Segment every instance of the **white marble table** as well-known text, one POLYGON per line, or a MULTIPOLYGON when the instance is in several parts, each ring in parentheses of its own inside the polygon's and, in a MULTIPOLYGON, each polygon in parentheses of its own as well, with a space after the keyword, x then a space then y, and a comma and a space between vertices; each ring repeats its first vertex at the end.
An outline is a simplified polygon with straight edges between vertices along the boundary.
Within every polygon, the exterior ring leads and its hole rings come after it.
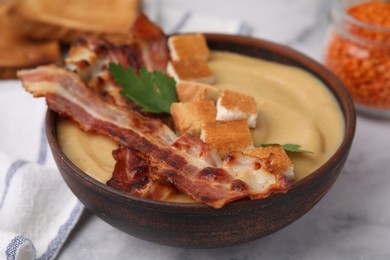
MULTIPOLYGON (((347 163, 339 178, 328 194, 307 214, 291 225, 278 232, 253 242, 226 248, 207 250, 193 250, 168 247, 140 240, 122 233, 91 214, 87 211, 72 233, 57 259, 160 259, 331 259, 390 259, 390 120, 379 120, 358 116, 356 137, 347 163)), ((286 44, 307 54, 320 61, 326 35, 328 1, 318 0, 235 0, 231 1, 215 0, 211 1, 201 0, 194 1, 186 0, 162 0, 159 4, 181 8, 186 8, 197 13, 228 19, 238 19, 245 22, 252 35, 286 44)))

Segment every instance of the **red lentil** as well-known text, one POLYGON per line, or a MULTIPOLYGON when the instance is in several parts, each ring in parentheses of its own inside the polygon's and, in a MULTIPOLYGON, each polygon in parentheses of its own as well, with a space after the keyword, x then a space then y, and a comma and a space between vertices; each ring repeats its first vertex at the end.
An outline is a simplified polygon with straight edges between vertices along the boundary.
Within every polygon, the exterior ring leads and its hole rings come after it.
POLYGON ((338 21, 335 25, 335 30, 332 31, 325 56, 325 64, 335 73, 348 89, 355 103, 377 109, 390 109, 390 2, 372 1, 368 1, 348 7, 345 11, 346 15, 356 19, 355 22, 347 20, 338 21))

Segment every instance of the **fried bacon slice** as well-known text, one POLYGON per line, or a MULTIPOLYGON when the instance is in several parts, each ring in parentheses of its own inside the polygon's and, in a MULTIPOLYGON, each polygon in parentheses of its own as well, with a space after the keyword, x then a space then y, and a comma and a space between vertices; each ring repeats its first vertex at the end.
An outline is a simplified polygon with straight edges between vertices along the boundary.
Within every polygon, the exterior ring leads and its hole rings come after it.
MULTIPOLYGON (((138 71, 144 64, 140 47, 135 43, 117 45, 103 38, 97 38, 84 36, 79 38, 73 42, 66 58, 65 63, 78 74, 79 74, 82 79, 87 82, 102 75, 103 70, 107 69, 109 62, 120 64, 125 67, 130 66, 138 71)), ((105 80, 103 77, 101 80, 105 80)))
MULTIPOLYGON (((191 197, 198 202, 204 203, 215 208, 219 208, 230 202, 246 197, 257 198, 263 198, 277 192, 286 192, 291 184, 285 176, 268 171, 263 159, 257 159, 253 156, 240 154, 234 161, 230 160, 220 167, 219 163, 212 155, 212 150, 199 140, 192 139, 186 136, 178 139, 174 132, 159 120, 149 118, 125 108, 116 106, 106 101, 99 95, 88 87, 77 74, 65 69, 51 66, 43 66, 32 70, 25 70, 18 73, 25 89, 37 97, 45 97, 49 108, 58 113, 69 117, 79 124, 83 130, 96 132, 109 137, 121 146, 129 148, 146 161, 153 171, 148 174, 155 174, 169 181, 178 189, 191 197), (264 184, 251 184, 252 179, 243 177, 253 170, 265 168, 257 174, 262 174, 267 171, 264 184), (192 148, 193 143, 199 147, 192 148)), ((254 182, 261 182, 263 177, 255 177, 254 182)))
MULTIPOLYGON (((106 135, 111 138, 120 145, 127 146, 130 138, 134 141, 143 141, 143 135, 148 136, 150 142, 165 145, 170 145, 176 140, 177 136, 173 131, 159 120, 148 118, 124 108, 108 102, 84 83, 78 75, 69 70, 54 66, 42 66, 35 69, 18 71, 18 76, 21 80, 26 90, 33 94, 36 97, 46 97, 46 102, 49 108, 55 111, 61 115, 69 117, 79 124, 82 129, 86 131, 91 131, 106 135)), ((144 147, 150 149, 153 147, 144 147)))
POLYGON ((144 14, 140 13, 135 22, 128 35, 121 39, 113 41, 110 39, 103 38, 83 37, 76 41, 72 44, 67 57, 65 63, 75 68, 77 73, 84 79, 93 77, 100 72, 101 68, 111 62, 118 63, 125 67, 132 66, 135 70, 145 65, 148 70, 159 70, 165 72, 167 64, 169 60, 169 51, 167 45, 167 40, 163 31, 155 24, 148 19, 144 14))
POLYGON ((155 24, 148 19, 145 15, 141 13, 136 20, 128 35, 121 39, 117 39, 113 43, 112 39, 88 37, 82 37, 73 42, 64 63, 71 69, 75 71, 89 86, 104 96, 108 97, 116 104, 125 106, 127 103, 119 93, 121 88, 116 85, 108 70, 108 64, 113 63, 120 64, 124 67, 131 67, 138 71, 141 67, 145 67, 149 70, 156 70, 165 71, 169 58, 169 53, 166 38, 162 30, 155 24))
POLYGON ((114 80, 110 74, 108 66, 110 62, 120 64, 125 67, 131 67, 138 71, 144 64, 141 53, 141 49, 136 43, 124 45, 116 45, 103 38, 82 37, 74 41, 65 60, 67 67, 74 71, 86 82, 88 86, 111 102, 121 106, 125 106, 129 104, 125 98, 119 93, 121 89, 114 81, 114 80))
POLYGON ((122 147, 113 151, 113 156, 116 162, 112 177, 107 183, 110 186, 117 189, 140 197, 161 200, 167 199, 173 194, 177 193, 177 189, 169 182, 156 174, 151 173, 152 170, 150 164, 133 150, 127 147, 122 147))
POLYGON ((188 154, 190 158, 194 158, 198 161, 194 162, 199 164, 199 161, 203 161, 205 164, 205 166, 222 167, 222 162, 216 150, 202 141, 201 139, 197 138, 191 134, 185 133, 176 139, 172 146, 174 148, 188 154))
POLYGON ((144 14, 140 13, 133 26, 130 31, 130 33, 133 37, 133 41, 137 43, 140 47, 142 51, 142 56, 147 69, 150 70, 154 69, 165 72, 166 70, 167 64, 170 58, 168 49, 167 40, 164 33, 161 28, 149 20, 144 14))

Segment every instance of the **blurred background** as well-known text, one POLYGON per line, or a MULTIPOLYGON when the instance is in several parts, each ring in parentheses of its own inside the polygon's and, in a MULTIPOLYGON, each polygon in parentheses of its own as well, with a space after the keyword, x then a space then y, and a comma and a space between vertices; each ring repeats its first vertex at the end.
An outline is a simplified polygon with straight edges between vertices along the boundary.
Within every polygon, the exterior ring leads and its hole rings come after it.
POLYGON ((143 5, 145 12, 155 21, 162 25, 165 33, 172 33, 181 20, 191 23, 192 19, 199 21, 192 26, 181 25, 183 26, 178 30, 182 32, 195 30, 206 31, 225 31, 235 27, 239 27, 238 33, 275 41, 289 46, 307 54, 320 61, 322 57, 323 48, 326 38, 327 27, 330 21, 329 16, 329 11, 332 1, 316 0, 275 0, 271 1, 265 0, 234 0, 230 1, 218 0, 209 1, 205 0, 192 1, 188 0, 161 0, 157 1, 153 0, 144 0, 143 5))

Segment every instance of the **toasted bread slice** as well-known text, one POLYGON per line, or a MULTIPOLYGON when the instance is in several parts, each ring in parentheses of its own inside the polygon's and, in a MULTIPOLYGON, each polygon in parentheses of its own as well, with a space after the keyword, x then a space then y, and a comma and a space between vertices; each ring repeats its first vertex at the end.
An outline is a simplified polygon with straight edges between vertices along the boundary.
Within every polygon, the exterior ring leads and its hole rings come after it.
POLYGON ((211 85, 193 82, 185 81, 181 81, 176 84, 176 90, 178 98, 181 102, 195 101, 208 100, 217 101, 219 94, 220 96, 221 89, 218 88, 211 85))
POLYGON ((201 129, 202 125, 208 122, 211 122, 215 120, 216 111, 215 106, 213 101, 207 101, 203 100, 204 101, 183 102, 171 104, 171 114, 175 124, 176 128, 180 134, 189 133, 196 136, 200 136, 201 129))
POLYGON ((173 61, 168 62, 167 71, 177 82, 182 81, 190 81, 203 83, 210 84, 214 83, 215 79, 213 74, 209 67, 207 62, 203 60, 197 59, 187 59, 183 60, 173 61))
POLYGON ((248 126, 252 128, 256 127, 257 113, 257 108, 255 99, 253 97, 245 95, 241 93, 229 90, 224 90, 222 94, 217 101, 217 120, 226 121, 241 119, 246 118, 248 122, 248 126))
POLYGON ((205 39, 204 35, 200 34, 190 34, 186 35, 181 35, 171 36, 168 40, 168 45, 170 50, 171 60, 194 59, 200 59, 207 60, 211 57, 211 53, 207 45, 206 39, 205 39))
POLYGON ((127 34, 129 29, 137 17, 139 9, 139 0, 118 0, 114 1, 98 0, 93 1, 83 0, 67 0, 66 3, 61 1, 43 0, 15 0, 12 9, 12 15, 15 25, 15 29, 32 38, 41 40, 44 39, 59 40, 63 42, 71 42, 81 35, 91 35, 95 36, 104 35, 116 35, 127 34))
POLYGON ((241 120, 227 121, 218 121, 210 122, 203 124, 201 131, 201 140, 213 146, 218 152, 221 157, 224 157, 228 152, 253 148, 253 140, 247 124, 246 118, 241 120))
POLYGON ((16 78, 16 72, 20 69, 22 69, 44 64, 59 62, 61 56, 59 44, 55 41, 35 41, 27 39, 14 31, 8 14, 9 10, 9 4, 0 4, 0 78, 5 79, 16 78))

